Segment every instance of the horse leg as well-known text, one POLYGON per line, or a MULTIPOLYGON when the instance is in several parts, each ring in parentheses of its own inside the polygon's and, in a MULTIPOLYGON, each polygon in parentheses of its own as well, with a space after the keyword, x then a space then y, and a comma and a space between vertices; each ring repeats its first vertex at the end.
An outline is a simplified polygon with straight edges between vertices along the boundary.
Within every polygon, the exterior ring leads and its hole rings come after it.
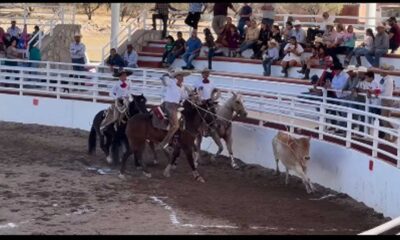
POLYGON ((112 156, 111 158, 110 152, 112 152, 111 145, 111 137, 112 136, 108 135, 104 137, 106 138, 106 142, 104 146, 104 149, 106 156, 107 163, 111 164, 113 161, 112 156))
POLYGON ((230 133, 227 138, 226 136, 225 140, 224 138, 230 157, 231 163, 232 168, 237 169, 239 169, 239 167, 236 162, 233 155, 232 145, 232 141, 233 143, 230 133))
POLYGON ((124 154, 122 158, 121 168, 120 169, 119 178, 123 179, 127 179, 126 178, 124 174, 125 172, 126 162, 127 160, 131 154, 131 152, 129 148, 128 148, 126 152, 124 154))
POLYGON ((144 162, 142 158, 145 147, 145 142, 142 143, 144 144, 140 144, 136 149, 134 152, 135 161, 138 163, 140 163, 142 170, 143 174, 147 177, 150 178, 152 177, 151 173, 147 170, 146 164, 144 162))
POLYGON ((153 164, 157 165, 159 162, 157 152, 156 152, 154 143, 150 141, 149 144, 150 147, 153 153, 154 161, 153 159, 153 164))
POLYGON ((210 134, 212 138, 217 145, 218 146, 218 150, 217 153, 212 157, 214 157, 213 161, 215 161, 215 158, 219 156, 222 153, 223 149, 223 145, 220 137, 217 132, 213 131, 212 130, 210 134))
POLYGON ((201 157, 201 147, 202 137, 200 133, 197 137, 196 135, 196 141, 195 146, 196 150, 194 152, 194 163, 196 168, 197 168, 201 157))
POLYGON ((202 183, 206 183, 205 182, 204 178, 200 175, 195 166, 193 157, 193 153, 194 145, 192 146, 185 145, 184 147, 183 145, 183 149, 186 155, 186 157, 191 168, 192 168, 192 172, 194 177, 196 181, 198 181, 202 183))
POLYGON ((180 147, 176 146, 175 145, 172 155, 169 159, 169 163, 165 169, 163 173, 163 174, 165 177, 169 177, 171 176, 170 171, 172 167, 172 169, 176 168, 176 167, 175 163, 180 154, 180 147))
POLYGON ((289 181, 289 170, 286 166, 286 174, 285 181, 285 185, 288 185, 289 181))

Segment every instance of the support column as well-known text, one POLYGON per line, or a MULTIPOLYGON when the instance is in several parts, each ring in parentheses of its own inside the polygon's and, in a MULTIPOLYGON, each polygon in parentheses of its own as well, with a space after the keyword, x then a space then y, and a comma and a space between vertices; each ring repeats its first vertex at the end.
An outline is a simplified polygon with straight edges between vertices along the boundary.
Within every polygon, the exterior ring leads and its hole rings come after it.
POLYGON ((111 18, 111 35, 110 42, 111 48, 117 48, 118 46, 118 38, 119 28, 120 10, 120 3, 112 3, 111 6, 111 13, 112 11, 111 18))
POLYGON ((377 21, 376 23, 377 4, 375 3, 367 3, 366 6, 366 16, 369 18, 375 18, 373 19, 369 19, 365 22, 368 24, 368 28, 370 28, 374 29, 374 26, 375 28, 377 21))

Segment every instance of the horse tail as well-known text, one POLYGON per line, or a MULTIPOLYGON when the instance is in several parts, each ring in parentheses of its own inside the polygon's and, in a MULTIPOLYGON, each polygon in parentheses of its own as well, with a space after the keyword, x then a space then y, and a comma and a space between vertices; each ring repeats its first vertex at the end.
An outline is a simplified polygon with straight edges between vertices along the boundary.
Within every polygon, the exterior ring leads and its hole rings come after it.
POLYGON ((97 137, 96 132, 94 127, 92 126, 89 136, 88 143, 88 152, 89 154, 93 154, 93 153, 96 149, 96 145, 97 137))

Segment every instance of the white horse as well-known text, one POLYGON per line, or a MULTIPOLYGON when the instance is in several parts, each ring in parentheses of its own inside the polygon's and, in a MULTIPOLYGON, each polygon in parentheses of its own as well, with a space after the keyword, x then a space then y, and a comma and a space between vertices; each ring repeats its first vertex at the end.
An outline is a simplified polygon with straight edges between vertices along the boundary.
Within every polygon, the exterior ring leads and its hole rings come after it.
MULTIPOLYGON (((220 155, 223 150, 223 146, 220 138, 224 139, 226 145, 230 156, 231 161, 231 165, 234 169, 238 169, 238 166, 234 159, 233 155, 232 144, 232 120, 236 115, 242 117, 247 117, 247 112, 244 107, 243 103, 242 96, 233 92, 232 93, 232 97, 222 106, 218 105, 216 111, 216 119, 214 123, 210 124, 209 129, 209 134, 217 145, 218 149, 217 153, 213 157, 214 159, 220 155)), ((202 135, 198 135, 196 142, 196 152, 195 163, 197 166, 200 156, 200 152, 202 137, 202 135)))

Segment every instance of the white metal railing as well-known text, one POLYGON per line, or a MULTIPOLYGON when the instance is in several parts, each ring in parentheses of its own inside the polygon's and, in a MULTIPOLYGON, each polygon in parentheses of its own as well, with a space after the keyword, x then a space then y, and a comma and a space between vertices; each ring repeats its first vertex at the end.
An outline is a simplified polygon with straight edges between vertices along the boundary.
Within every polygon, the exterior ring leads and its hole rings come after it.
MULTIPOLYGON (((390 221, 374 228, 364 232, 363 232, 358 235, 376 235, 381 234, 390 230, 396 227, 400 226, 400 217, 396 217, 398 218, 393 219, 390 221)), ((400 232, 396 234, 396 235, 400 235, 400 232)))
MULTIPOLYGON (((371 152, 371 156, 376 158, 380 156, 388 158, 400 168, 400 151, 396 151, 400 146, 400 141, 394 142, 379 138, 378 132, 383 132, 399 140, 400 134, 398 127, 394 129, 380 126, 379 122, 385 121, 396 126, 400 125, 399 120, 370 113, 367 106, 362 110, 331 103, 334 99, 327 98, 326 91, 322 97, 300 95, 302 94, 290 94, 282 92, 273 92, 256 88, 249 88, 247 82, 256 80, 248 80, 244 81, 232 78, 234 83, 222 82, 215 82, 216 86, 223 91, 222 99, 227 99, 229 91, 236 91, 243 94, 246 107, 255 114, 251 117, 258 120, 261 125, 266 122, 271 122, 279 124, 286 123, 292 132, 296 127, 316 134, 320 140, 327 136, 344 142, 346 147, 357 145, 371 152), (326 131, 327 128, 335 128, 343 131, 343 135, 326 131), (333 115, 328 111, 337 111, 343 114, 333 115), (344 124, 332 124, 332 119, 344 124), (357 126, 362 127, 367 131, 356 130, 357 126), (354 138, 353 134, 361 136, 362 140, 354 138), (270 118, 271 115, 278 116, 279 120, 270 118), (304 126, 303 122, 309 123, 304 126), (383 149, 383 145, 388 146, 383 149)), ((87 69, 92 67, 93 71, 72 71, 71 67, 78 64, 71 64, 51 62, 19 61, 19 63, 38 63, 40 67, 14 66, 0 65, 1 74, 0 79, 0 91, 13 92, 20 95, 39 94, 58 98, 67 97, 73 97, 95 102, 109 100, 108 92, 115 79, 108 71, 108 67, 88 65, 83 65, 87 69)), ((166 72, 162 70, 144 69, 139 68, 131 70, 135 73, 129 77, 133 82, 133 93, 142 93, 148 98, 150 102, 157 103, 161 101, 162 86, 159 77, 166 72)), ((188 85, 193 84, 193 79, 189 80, 188 85)), ((346 101, 350 104, 355 104, 355 102, 346 101)), ((7 59, 0 59, 1 62, 7 59)), ((193 76, 200 76, 198 73, 193 76)), ((344 100, 335 100, 344 102, 344 100)))

